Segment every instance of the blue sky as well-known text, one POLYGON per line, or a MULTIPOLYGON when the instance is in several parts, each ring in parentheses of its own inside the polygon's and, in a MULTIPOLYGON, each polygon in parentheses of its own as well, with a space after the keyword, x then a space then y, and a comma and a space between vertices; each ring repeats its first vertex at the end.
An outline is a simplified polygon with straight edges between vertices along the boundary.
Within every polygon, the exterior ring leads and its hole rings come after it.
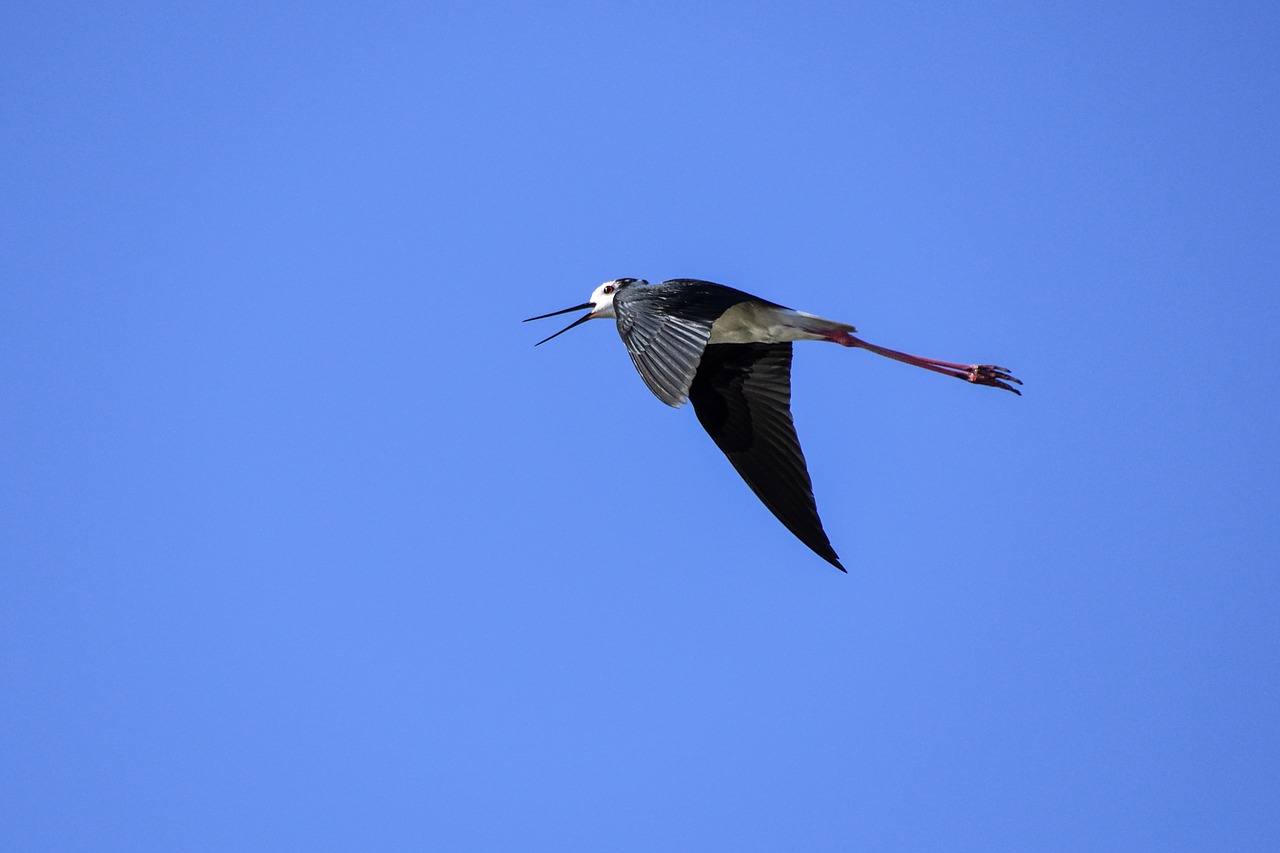
POLYGON ((7 849, 904 850, 1274 849, 1280 842, 1279 469, 1280 16, 1273 4, 556 4, 190 5, 26 4, 0 12, 0 682, 0 845, 7 849), (602 279, 703 277, 857 326, 869 341, 940 358, 1003 363, 1028 383, 1021 399, 834 346, 796 346, 793 408, 828 534, 851 572, 841 575, 794 540, 751 495, 687 410, 667 409, 643 387, 610 323, 593 323, 533 350, 552 327, 519 320, 581 302, 602 279))

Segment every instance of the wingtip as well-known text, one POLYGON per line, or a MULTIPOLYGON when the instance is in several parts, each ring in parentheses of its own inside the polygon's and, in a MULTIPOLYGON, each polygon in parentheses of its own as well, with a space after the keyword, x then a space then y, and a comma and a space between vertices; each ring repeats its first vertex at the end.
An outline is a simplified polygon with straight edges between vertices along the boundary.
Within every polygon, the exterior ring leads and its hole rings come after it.
POLYGON ((828 543, 826 548, 821 549, 811 546, 812 550, 825 561, 841 571, 847 574, 847 570, 843 565, 839 557, 828 543))

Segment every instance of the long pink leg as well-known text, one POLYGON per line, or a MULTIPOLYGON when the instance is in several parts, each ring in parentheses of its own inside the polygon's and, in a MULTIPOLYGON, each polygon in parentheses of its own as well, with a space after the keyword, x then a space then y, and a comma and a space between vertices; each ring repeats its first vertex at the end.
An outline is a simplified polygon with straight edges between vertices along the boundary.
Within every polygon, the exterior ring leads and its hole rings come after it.
POLYGON ((822 335, 826 339, 846 347, 862 348, 888 358, 977 384, 1001 388, 1020 395, 1019 391, 1009 383, 1021 385, 1021 381, 1013 377, 1007 369, 992 365, 969 365, 922 357, 878 346, 864 341, 847 332, 835 330, 823 330, 813 329, 814 333, 822 335))

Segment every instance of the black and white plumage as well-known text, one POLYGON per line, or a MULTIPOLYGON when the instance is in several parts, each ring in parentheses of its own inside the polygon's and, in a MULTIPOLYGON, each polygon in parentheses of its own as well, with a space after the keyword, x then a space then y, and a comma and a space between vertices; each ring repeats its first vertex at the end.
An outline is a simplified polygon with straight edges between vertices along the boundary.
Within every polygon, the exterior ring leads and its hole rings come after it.
POLYGON ((701 424, 766 507, 803 543, 837 568, 844 569, 823 528, 790 411, 792 341, 823 340, 863 349, 936 372, 1019 393, 1012 385, 1021 383, 1004 369, 988 365, 966 365, 919 357, 873 345, 854 337, 855 327, 781 306, 727 286, 693 279, 675 279, 651 286, 639 279, 618 279, 600 284, 586 303, 529 319, 530 321, 587 308, 589 312, 539 345, 590 319, 612 318, 643 381, 660 400, 676 408, 689 399, 701 424))

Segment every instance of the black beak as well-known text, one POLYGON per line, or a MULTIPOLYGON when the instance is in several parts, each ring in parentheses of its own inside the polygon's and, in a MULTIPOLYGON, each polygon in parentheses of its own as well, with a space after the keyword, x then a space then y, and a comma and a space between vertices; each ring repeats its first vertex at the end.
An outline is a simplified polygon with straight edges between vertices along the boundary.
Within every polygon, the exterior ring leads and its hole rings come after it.
MULTIPOLYGON (((590 309, 594 310, 596 304, 589 302, 547 314, 541 315, 524 320, 523 322, 527 322, 541 319, 583 309, 590 309)), ((578 319, 560 331, 538 342, 535 346, 540 345, 556 337, 590 319, 593 314, 589 313, 578 319)))

